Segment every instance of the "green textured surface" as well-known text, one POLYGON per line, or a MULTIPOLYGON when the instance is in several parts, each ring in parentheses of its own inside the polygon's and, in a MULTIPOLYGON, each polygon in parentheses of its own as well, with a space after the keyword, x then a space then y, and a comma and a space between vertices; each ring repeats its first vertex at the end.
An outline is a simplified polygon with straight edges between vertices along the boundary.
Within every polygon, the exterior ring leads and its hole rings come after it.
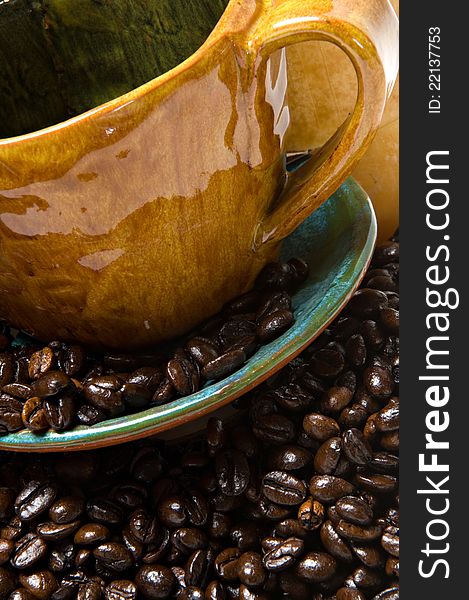
POLYGON ((310 264, 310 274, 306 282, 293 296, 296 322, 284 335, 259 350, 239 371, 219 382, 209 385, 195 394, 136 414, 109 420, 92 427, 79 427, 63 433, 50 432, 44 435, 38 435, 25 431, 0 437, 0 449, 35 451, 78 450, 98 445, 110 445, 153 434, 195 419, 228 403, 262 381, 296 355, 323 330, 326 325, 336 316, 358 285, 371 257, 376 237, 376 221, 371 203, 367 195, 354 180, 348 179, 332 197, 309 217, 283 244, 282 257, 286 259, 296 256, 304 258, 310 264))
POLYGON ((11 0, 5 4, 0 4, 0 138, 31 132, 59 122, 113 99, 147 82, 176 66, 196 51, 204 42, 222 15, 229 0, 11 0))

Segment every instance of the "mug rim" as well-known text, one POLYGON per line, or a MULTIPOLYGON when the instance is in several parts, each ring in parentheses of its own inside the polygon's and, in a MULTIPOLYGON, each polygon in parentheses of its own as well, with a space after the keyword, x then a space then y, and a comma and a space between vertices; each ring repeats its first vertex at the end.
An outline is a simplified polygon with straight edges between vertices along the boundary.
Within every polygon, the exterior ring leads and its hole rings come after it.
POLYGON ((234 11, 234 7, 237 0, 229 0, 221 16, 205 41, 189 56, 171 69, 119 96, 70 118, 37 130, 15 136, 0 138, 0 148, 47 135, 54 132, 77 125, 95 116, 103 116, 134 101, 140 97, 144 96, 190 68, 198 61, 207 50, 225 37, 227 31, 226 24, 234 11))

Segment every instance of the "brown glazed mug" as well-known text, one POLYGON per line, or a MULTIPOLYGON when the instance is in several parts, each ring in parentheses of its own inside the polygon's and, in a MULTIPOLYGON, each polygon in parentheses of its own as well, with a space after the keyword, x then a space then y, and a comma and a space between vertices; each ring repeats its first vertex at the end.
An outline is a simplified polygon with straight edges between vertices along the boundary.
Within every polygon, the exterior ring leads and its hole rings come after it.
POLYGON ((113 348, 142 348, 184 332, 219 309, 229 299, 249 288, 263 265, 276 256, 280 242, 339 186, 366 148, 377 127, 397 72, 398 22, 388 0, 231 0, 211 35, 195 53, 168 72, 126 94, 61 123, 35 132, 0 140, 0 318, 43 340, 60 339, 113 348), (284 136, 289 120, 284 46, 311 39, 333 42, 347 53, 357 72, 359 91, 355 110, 334 137, 294 176, 286 177, 284 136))

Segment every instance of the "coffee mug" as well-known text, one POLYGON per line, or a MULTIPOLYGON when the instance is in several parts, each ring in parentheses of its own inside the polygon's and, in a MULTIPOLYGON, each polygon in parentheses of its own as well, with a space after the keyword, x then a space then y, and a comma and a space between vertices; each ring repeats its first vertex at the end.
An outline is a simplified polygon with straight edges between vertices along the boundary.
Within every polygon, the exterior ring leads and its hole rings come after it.
POLYGON ((125 94, 67 120, 44 129, 0 140, 0 318, 44 341, 53 339, 76 340, 92 347, 123 349, 145 348, 186 331, 221 308, 226 301, 248 289, 263 266, 277 256, 280 243, 337 188, 366 149, 377 127, 397 72, 398 22, 388 0, 231 0, 208 38, 194 53, 167 72, 125 94), (314 38, 339 45, 351 59, 357 73, 359 89, 355 110, 336 134, 295 176, 286 175, 284 136, 289 124, 285 46, 314 38))

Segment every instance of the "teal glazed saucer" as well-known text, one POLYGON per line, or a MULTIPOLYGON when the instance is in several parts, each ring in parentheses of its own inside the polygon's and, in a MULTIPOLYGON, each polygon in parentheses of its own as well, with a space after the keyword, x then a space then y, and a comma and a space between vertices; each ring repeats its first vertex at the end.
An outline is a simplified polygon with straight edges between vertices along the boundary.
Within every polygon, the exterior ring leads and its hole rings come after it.
POLYGON ((311 266, 309 278, 293 297, 296 322, 285 334, 269 344, 260 348, 240 370, 223 380, 209 385, 195 394, 139 413, 105 421, 91 427, 80 426, 62 433, 50 432, 40 435, 25 431, 0 437, 0 450, 48 452, 82 450, 122 443, 148 436, 186 424, 227 404, 259 384, 290 361, 318 336, 337 315, 359 285, 371 258, 376 238, 377 225, 372 205, 366 193, 353 179, 348 179, 334 195, 308 218, 282 245, 282 258, 301 257, 311 266))

